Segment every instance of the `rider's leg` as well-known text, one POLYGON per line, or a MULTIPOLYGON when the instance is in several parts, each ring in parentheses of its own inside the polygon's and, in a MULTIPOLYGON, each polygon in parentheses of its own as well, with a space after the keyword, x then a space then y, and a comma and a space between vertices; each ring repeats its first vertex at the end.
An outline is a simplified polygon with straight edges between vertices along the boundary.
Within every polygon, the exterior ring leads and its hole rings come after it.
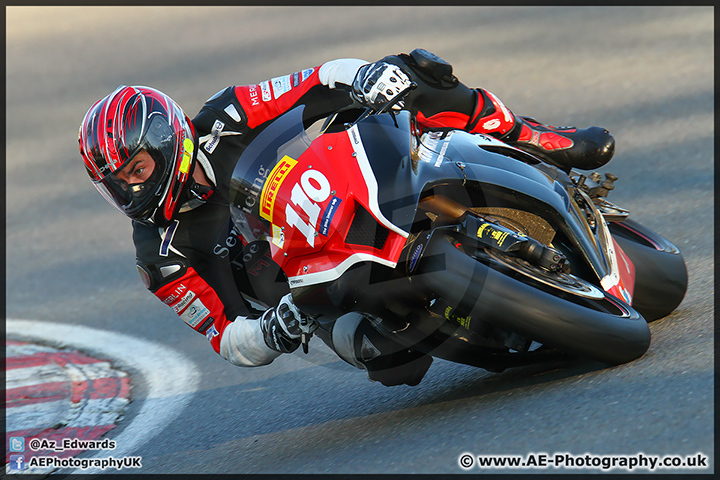
POLYGON ((537 156, 548 163, 555 165, 567 172, 572 168, 591 170, 605 165, 613 156, 615 144, 613 137, 606 129, 595 126, 583 129, 574 127, 556 127, 543 124, 530 117, 518 117, 506 108, 498 98, 488 91, 477 89, 478 97, 474 113, 466 129, 472 133, 488 133, 510 144, 537 156))
POLYGON ((446 62, 433 56, 414 51, 410 53, 386 57, 382 60, 400 66, 418 86, 406 96, 406 106, 416 117, 419 127, 424 130, 445 129, 461 129, 473 133, 483 133, 491 135, 537 156, 548 163, 555 165, 568 172, 573 168, 588 170, 599 168, 609 162, 614 152, 614 140, 608 131, 600 127, 591 127, 583 129, 572 127, 551 127, 530 118, 517 116, 511 111, 492 93, 484 89, 467 87, 452 74, 452 67, 446 62))

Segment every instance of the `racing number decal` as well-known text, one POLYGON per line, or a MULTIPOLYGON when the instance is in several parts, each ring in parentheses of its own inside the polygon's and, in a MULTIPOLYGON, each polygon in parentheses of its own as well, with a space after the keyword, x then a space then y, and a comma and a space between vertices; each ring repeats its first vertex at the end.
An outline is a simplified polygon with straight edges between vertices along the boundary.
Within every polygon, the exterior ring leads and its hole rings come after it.
POLYGON ((317 229, 317 221, 320 215, 321 209, 318 204, 323 202, 328 199, 331 194, 331 189, 329 181, 323 173, 317 170, 310 169, 304 172, 301 177, 299 183, 294 184, 291 194, 291 202, 286 205, 285 213, 288 226, 297 228, 305 237, 309 245, 313 248, 317 229), (310 221, 306 224, 294 208, 293 204, 303 211, 310 221))
MULTIPOLYGON (((285 212, 286 222, 289 227, 294 227, 303 234, 309 245, 313 248, 317 229, 318 221, 321 211, 320 204, 328 199, 332 193, 330 183, 325 175, 318 170, 308 169, 301 176, 300 181, 292 187, 290 201, 286 205, 285 212), (308 224, 302 219, 296 208, 304 212, 309 220, 308 224)), ((275 204, 280 187, 290 172, 296 165, 298 161, 286 155, 272 170, 261 193, 260 206, 259 212, 262 217, 273 223, 275 204)))

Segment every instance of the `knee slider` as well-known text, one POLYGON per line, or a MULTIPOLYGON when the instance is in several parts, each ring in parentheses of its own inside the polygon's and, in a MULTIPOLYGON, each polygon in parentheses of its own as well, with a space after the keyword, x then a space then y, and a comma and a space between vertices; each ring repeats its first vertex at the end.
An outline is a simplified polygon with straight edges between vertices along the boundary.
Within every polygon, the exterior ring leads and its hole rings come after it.
POLYGON ((344 360, 348 363, 358 368, 364 368, 363 364, 357 359, 356 355, 355 340, 357 331, 360 324, 364 319, 364 315, 354 312, 339 317, 334 323, 332 329, 330 338, 333 350, 344 360))

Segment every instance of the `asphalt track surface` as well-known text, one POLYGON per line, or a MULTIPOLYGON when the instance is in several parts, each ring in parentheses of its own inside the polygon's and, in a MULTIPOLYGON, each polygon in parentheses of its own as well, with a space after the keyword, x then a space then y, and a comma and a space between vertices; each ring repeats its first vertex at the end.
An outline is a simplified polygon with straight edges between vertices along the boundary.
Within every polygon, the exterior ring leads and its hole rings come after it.
MULTIPOLYGON (((196 386, 177 384, 174 390, 188 401, 166 426, 128 454, 143 456, 143 473, 556 473, 560 469, 461 469, 459 455, 526 455, 533 453, 591 455, 708 455, 710 467, 693 473, 714 472, 713 345, 714 252, 713 247, 713 8, 709 7, 235 7, 173 8, 7 7, 6 316, 90 327, 143 339, 181 353, 200 372, 196 386), (192 117, 206 99, 226 85, 254 83, 341 57, 374 59, 423 46, 450 61, 462 82, 494 91, 514 112, 557 125, 603 125, 616 135, 616 157, 605 169, 621 177, 609 199, 631 210, 633 218, 673 240, 684 253, 691 281, 687 295, 677 312, 652 324, 652 345, 645 356, 629 364, 613 367, 581 361, 494 373, 437 360, 419 387, 383 388, 341 361, 317 340, 311 342, 310 355, 292 354, 256 370, 235 368, 213 353, 204 337, 193 332, 143 288, 135 270, 130 223, 96 194, 83 170, 77 150, 77 127, 89 105, 121 84, 146 84, 168 92, 192 117)), ((117 436, 130 427, 148 401, 149 383, 139 370, 130 368, 132 388, 127 414, 110 436, 117 436)), ((567 471, 596 474, 600 468, 567 471)))

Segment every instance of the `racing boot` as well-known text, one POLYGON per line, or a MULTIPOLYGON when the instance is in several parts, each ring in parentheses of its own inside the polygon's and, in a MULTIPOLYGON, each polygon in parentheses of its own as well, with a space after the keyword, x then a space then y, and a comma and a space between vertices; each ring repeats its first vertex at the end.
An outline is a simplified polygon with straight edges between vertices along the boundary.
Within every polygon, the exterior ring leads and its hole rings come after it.
POLYGON ((568 174, 572 168, 584 170, 594 170, 608 163, 614 154, 615 143, 613 137, 606 129, 595 126, 583 129, 572 127, 557 127, 545 125, 529 117, 516 117, 516 124, 511 132, 503 140, 518 148, 533 154, 543 160, 562 169, 568 174))
POLYGON ((372 324, 368 317, 361 314, 351 313, 338 318, 333 326, 331 333, 331 347, 346 362, 356 367, 366 370, 368 378, 372 381, 377 381, 386 386, 406 385, 413 386, 419 384, 432 363, 432 357, 421 352, 415 351, 404 346, 381 334, 372 324))
POLYGON ((583 129, 572 127, 556 127, 543 124, 532 118, 518 116, 508 109, 498 97, 485 89, 476 89, 475 105, 465 130, 471 133, 481 133, 488 134, 538 157, 545 162, 556 166, 569 173, 572 168, 587 170, 597 169, 609 162, 614 153, 615 143, 613 137, 606 129, 595 126, 583 129))

